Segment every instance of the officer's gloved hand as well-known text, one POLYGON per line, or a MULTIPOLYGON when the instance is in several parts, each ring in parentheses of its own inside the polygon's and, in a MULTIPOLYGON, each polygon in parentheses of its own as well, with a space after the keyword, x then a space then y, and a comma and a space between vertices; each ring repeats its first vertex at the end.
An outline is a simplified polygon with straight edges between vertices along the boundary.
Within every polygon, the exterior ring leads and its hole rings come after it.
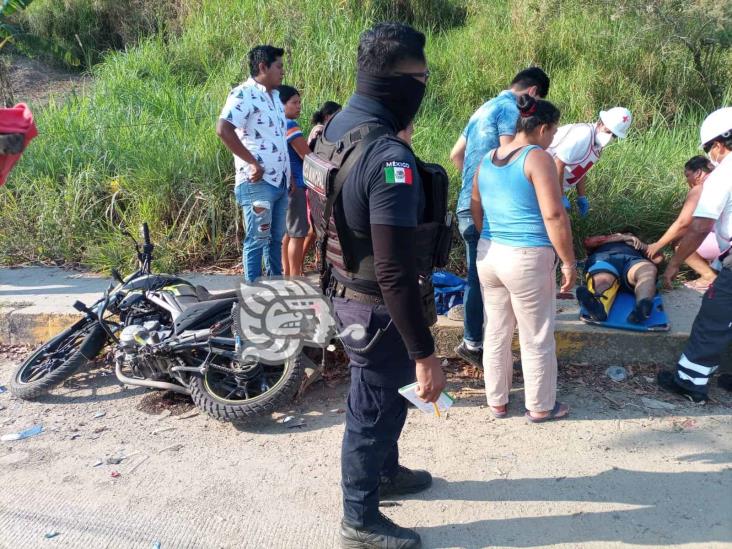
POLYGON ((589 201, 586 196, 578 196, 577 200, 577 204, 580 216, 584 217, 588 215, 590 206, 589 201))
POLYGON ((562 202, 565 208, 565 209, 569 211, 571 208, 571 204, 567 196, 563 194, 562 198, 562 202))

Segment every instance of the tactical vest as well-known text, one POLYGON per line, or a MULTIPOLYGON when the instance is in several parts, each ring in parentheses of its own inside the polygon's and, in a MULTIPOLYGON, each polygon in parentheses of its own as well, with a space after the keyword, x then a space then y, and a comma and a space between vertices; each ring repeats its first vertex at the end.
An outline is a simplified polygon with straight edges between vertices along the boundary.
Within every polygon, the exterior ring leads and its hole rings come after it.
MULTIPOLYGON (((304 160, 303 171, 305 184, 309 190, 308 197, 311 213, 311 219, 315 230, 318 268, 321 276, 321 288, 325 291, 330 281, 331 270, 335 270, 344 280, 358 279, 376 281, 371 233, 362 233, 349 228, 343 214, 341 191, 348 175, 370 145, 378 139, 391 139, 408 148, 407 144, 390 134, 389 129, 381 125, 365 124, 353 129, 337 142, 328 142, 325 138, 327 128, 321 134, 316 142, 314 154, 307 155, 304 160)), ((416 159, 425 199, 425 208, 422 222, 416 228, 416 241, 417 271, 422 276, 428 276, 434 268, 444 267, 447 263, 452 242, 453 226, 452 214, 448 212, 448 198, 449 180, 444 169, 436 164, 428 164, 416 159)))

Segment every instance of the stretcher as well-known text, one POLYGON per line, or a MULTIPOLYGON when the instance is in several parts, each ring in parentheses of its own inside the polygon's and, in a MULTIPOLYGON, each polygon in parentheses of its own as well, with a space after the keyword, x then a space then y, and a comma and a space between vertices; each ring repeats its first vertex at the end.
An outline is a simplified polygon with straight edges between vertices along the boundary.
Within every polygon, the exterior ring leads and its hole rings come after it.
POLYGON ((670 329, 669 321, 664 308, 662 297, 659 293, 654 298, 653 306, 650 318, 639 324, 628 322, 627 318, 633 310, 635 306, 635 295, 622 288, 619 288, 609 309, 607 320, 602 322, 591 319, 584 308, 580 303, 580 320, 586 323, 611 328, 635 331, 640 332, 664 332, 670 329))

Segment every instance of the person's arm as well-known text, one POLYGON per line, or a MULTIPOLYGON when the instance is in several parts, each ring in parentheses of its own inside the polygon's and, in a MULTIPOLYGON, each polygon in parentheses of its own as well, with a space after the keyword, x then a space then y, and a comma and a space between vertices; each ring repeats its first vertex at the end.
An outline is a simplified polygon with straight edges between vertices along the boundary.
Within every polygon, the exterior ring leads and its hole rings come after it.
POLYGON ((561 200, 562 194, 558 184, 555 166, 550 155, 544 151, 534 149, 528 154, 525 167, 529 179, 534 185, 540 209, 549 238, 557 254, 563 263, 561 268, 563 277, 561 292, 567 292, 573 287, 576 277, 576 262, 572 240, 572 234, 569 219, 561 200))
POLYGON ((414 245, 418 220, 418 193, 423 193, 413 154, 404 146, 386 142, 380 148, 377 144, 372 150, 372 155, 384 161, 375 163, 369 177, 368 195, 369 213, 376 278, 387 309, 404 343, 410 358, 415 360, 415 371, 418 383, 417 396, 428 402, 435 402, 446 383, 439 361, 434 354, 434 342, 427 322, 422 312, 421 295, 417 270, 416 251, 414 245), (403 167, 403 176, 395 181, 393 169, 394 162, 403 167))
POLYGON ((464 165, 465 155, 467 140, 464 135, 461 135, 456 142, 453 147, 450 153, 450 159, 453 163, 458 171, 458 172, 462 173, 464 165))
POLYGON ((242 143, 237 135, 235 131, 235 126, 225 120, 219 118, 216 127, 216 132, 218 136, 228 149, 235 155, 249 164, 252 168, 250 179, 253 182, 260 181, 264 173, 264 168, 258 163, 256 159, 242 143))
POLYGON ((578 195, 576 201, 577 206, 580 217, 585 217, 589 214, 590 205, 589 201, 585 193, 585 189, 586 175, 577 182, 576 187, 578 195))
POLYGON ((671 289, 673 280, 677 274, 682 263, 694 252, 698 249, 708 235, 714 229, 715 220, 713 219, 698 217, 694 217, 691 224, 680 242, 663 275, 663 284, 665 288, 671 289))
POLYGON ((295 125, 287 128, 287 142, 295 151, 299 155, 301 159, 304 159, 306 155, 312 152, 305 139, 299 126, 295 125))
POLYGON ((584 176, 577 182, 576 187, 578 197, 585 197, 586 195, 586 176, 584 176))
POLYGON ((705 182, 693 215, 693 221, 678 246, 663 276, 663 283, 666 288, 670 288, 672 280, 677 274, 681 264, 697 249, 712 230, 715 222, 722 214, 726 205, 729 201, 732 190, 722 172, 714 171, 709 176, 705 182))
POLYGON ((564 176, 564 172, 566 165, 558 156, 553 157, 555 166, 557 172, 558 182, 560 190, 562 203, 566 210, 571 210, 571 204, 568 198, 564 192, 563 186, 564 176))
POLYGON ((702 189, 701 187, 695 187, 689 191, 679 215, 659 240, 649 245, 649 254, 653 257, 657 255, 664 247, 680 239, 687 231, 693 220, 693 213, 697 206, 702 189))
POLYGON ((564 193, 563 192, 563 187, 562 187, 564 175, 564 171, 566 167, 566 163, 559 158, 560 157, 554 156, 554 162, 560 188, 560 192, 564 193))
POLYGON ((484 215, 478 185, 478 178, 480 170, 480 166, 479 166, 474 176, 473 181, 471 198, 470 209, 473 223, 479 235, 482 230, 482 223, 484 215))
POLYGON ((426 402, 435 402, 446 385, 446 381, 440 362, 434 354, 434 340, 422 313, 421 294, 418 279, 414 244, 416 236, 414 228, 372 224, 371 228, 376 276, 386 307, 407 349, 409 355, 415 362, 415 372, 418 384, 417 395, 426 402))

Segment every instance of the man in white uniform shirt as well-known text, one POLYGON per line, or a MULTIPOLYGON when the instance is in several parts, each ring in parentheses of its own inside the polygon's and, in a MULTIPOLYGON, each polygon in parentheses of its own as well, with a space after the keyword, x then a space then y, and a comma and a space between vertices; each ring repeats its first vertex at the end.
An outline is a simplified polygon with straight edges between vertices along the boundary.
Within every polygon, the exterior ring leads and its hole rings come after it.
MULTIPOLYGON (((581 217, 588 215, 590 205, 586 195, 585 182, 587 173, 598 161, 604 148, 616 137, 622 139, 626 137, 632 121, 632 115, 628 109, 621 107, 615 107, 605 111, 601 111, 597 122, 593 124, 589 123, 580 123, 564 125, 559 128, 548 151, 554 158, 559 178, 565 194, 574 187, 577 191, 577 205, 581 217)), ((566 209, 570 209, 571 205, 566 194, 562 197, 566 209)))
MULTIPOLYGON (((658 374, 658 382, 661 387, 686 397, 695 402, 706 402, 709 379, 718 368, 732 341, 732 106, 713 111, 704 121, 700 131, 702 148, 716 168, 707 178, 689 230, 681 241, 663 276, 664 285, 669 288, 683 261, 695 251, 710 231, 714 230, 722 253, 712 266, 719 270, 719 275, 704 295, 701 308, 694 322, 689 339, 674 371, 663 371, 658 374)), ((730 390, 730 375, 720 376, 719 385, 730 390)))
POLYGON ((244 215, 246 234, 243 247, 243 264, 245 281, 254 281, 262 275, 262 256, 269 276, 282 275, 281 248, 285 230, 290 170, 286 134, 286 119, 283 106, 276 89, 283 81, 282 49, 266 45, 253 48, 248 55, 251 76, 247 81, 231 90, 216 126, 217 134, 234 156, 236 176, 235 195, 244 215))

